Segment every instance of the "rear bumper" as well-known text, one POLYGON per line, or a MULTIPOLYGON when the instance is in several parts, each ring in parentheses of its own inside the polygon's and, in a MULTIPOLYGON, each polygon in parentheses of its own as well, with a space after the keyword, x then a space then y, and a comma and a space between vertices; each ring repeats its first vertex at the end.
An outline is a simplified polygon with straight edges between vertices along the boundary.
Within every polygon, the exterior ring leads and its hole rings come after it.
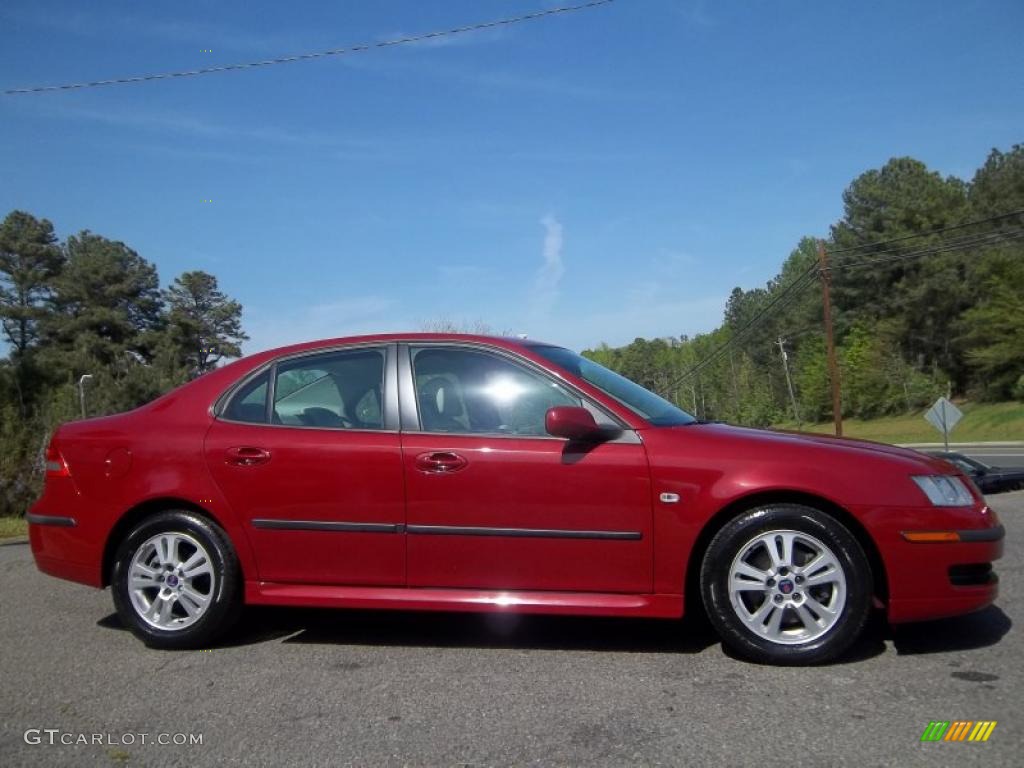
POLYGON ((90 540, 89 533, 82 528, 73 517, 42 514, 34 511, 26 516, 29 526, 29 538, 32 551, 38 570, 51 576, 102 588, 101 564, 101 554, 90 540))

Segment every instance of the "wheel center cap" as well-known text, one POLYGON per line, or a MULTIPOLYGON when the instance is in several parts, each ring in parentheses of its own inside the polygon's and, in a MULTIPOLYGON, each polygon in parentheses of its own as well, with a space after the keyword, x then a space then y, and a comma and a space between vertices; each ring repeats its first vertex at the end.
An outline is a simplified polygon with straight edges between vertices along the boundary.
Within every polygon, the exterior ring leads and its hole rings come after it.
POLYGON ((792 593, 794 589, 794 585, 793 580, 785 579, 780 581, 778 585, 780 592, 785 595, 788 595, 792 593))
POLYGON ((169 574, 166 579, 166 584, 171 587, 176 587, 179 582, 179 578, 173 574, 169 574))

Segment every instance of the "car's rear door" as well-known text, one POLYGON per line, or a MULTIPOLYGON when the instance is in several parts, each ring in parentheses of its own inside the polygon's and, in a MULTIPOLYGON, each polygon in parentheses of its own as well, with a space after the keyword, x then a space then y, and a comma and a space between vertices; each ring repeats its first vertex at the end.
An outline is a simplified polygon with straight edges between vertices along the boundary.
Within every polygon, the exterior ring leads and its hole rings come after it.
POLYGON ((580 397, 525 361, 488 348, 438 344, 399 347, 402 406, 402 437, 407 495, 408 577, 409 586, 648 593, 652 587, 652 517, 649 470, 644 448, 636 434, 626 429, 620 438, 597 444, 577 445, 545 434, 543 417, 550 406, 582 404, 580 397))
POLYGON ((253 544, 261 580, 292 583, 401 585, 405 582, 404 507, 403 472, 397 422, 395 347, 388 345, 369 345, 304 355, 278 361, 243 384, 224 404, 205 439, 205 455, 211 474, 235 513, 243 519, 253 544))

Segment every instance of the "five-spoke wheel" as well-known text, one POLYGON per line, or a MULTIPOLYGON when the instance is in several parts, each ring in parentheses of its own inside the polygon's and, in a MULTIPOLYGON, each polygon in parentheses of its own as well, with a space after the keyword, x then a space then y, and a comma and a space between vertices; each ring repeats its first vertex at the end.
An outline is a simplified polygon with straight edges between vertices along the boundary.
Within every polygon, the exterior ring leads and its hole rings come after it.
POLYGON ((701 590, 709 618, 729 647, 749 658, 776 663, 803 664, 831 660, 845 651, 860 636, 870 608, 872 587, 870 567, 857 539, 836 519, 815 509, 793 504, 780 504, 751 510, 728 522, 713 538, 706 552, 701 571, 701 590))
POLYGON ((112 576, 114 603, 123 622, 137 635, 153 647, 186 648, 207 644, 228 627, 237 614, 240 603, 238 563, 224 531, 204 517, 187 511, 167 511, 145 519, 126 536, 117 551, 112 576))
POLYGON ((737 615, 750 630, 776 643, 795 644, 806 642, 828 632, 840 617, 846 600, 846 581, 843 569, 834 553, 816 537, 795 530, 773 530, 755 536, 743 546, 734 559, 729 572, 729 591, 732 606, 737 615))
POLYGON ((133 606, 142 619, 155 628, 169 630, 182 630, 200 620, 215 594, 216 578, 209 553, 193 536, 183 533, 169 532, 154 535, 137 549, 132 559, 129 571, 129 592, 133 606))

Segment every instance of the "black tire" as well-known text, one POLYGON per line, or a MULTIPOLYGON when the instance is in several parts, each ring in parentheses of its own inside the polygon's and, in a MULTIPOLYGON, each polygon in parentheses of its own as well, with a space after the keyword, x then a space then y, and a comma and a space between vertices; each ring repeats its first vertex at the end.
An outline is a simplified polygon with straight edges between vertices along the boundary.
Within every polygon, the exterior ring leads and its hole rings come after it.
POLYGON ((116 553, 111 580, 114 605, 121 620, 133 633, 150 647, 165 649, 190 649, 208 647, 234 623, 241 610, 241 577, 237 558, 227 536, 221 528, 207 518, 190 511, 163 511, 138 523, 122 541, 116 553), (185 559, 199 552, 198 563, 208 562, 210 574, 190 579, 184 578, 185 571, 175 571, 158 564, 160 556, 151 541, 161 534, 169 535, 176 543, 173 551, 185 559), (133 563, 138 555, 143 568, 159 574, 160 583, 134 592, 128 587, 133 563), (171 607, 162 628, 144 618, 141 605, 148 600, 152 607, 170 603, 171 607), (170 585, 172 578, 177 589, 189 590, 207 600, 201 607, 194 600, 173 596, 170 585), (161 598, 165 593, 172 594, 171 601, 161 598))
POLYGON ((707 615, 725 645, 740 656, 756 662, 784 665, 807 665, 825 663, 843 655, 862 634, 872 605, 873 581, 869 562, 856 538, 834 518, 814 508, 796 504, 774 504, 747 511, 727 523, 713 538, 701 563, 700 588, 707 615), (790 541, 792 567, 779 566, 782 557, 773 565, 766 540, 779 548, 787 537, 790 541), (738 569, 748 564, 770 576, 761 587, 757 577, 734 574, 734 584, 745 589, 730 591, 730 573, 735 564, 738 569), (826 547, 833 563, 827 573, 812 566, 815 543, 826 547), (832 582, 806 587, 810 582, 828 579, 832 582), (757 537, 773 532, 780 533, 762 540, 757 537), (831 616, 818 609, 832 608, 831 616), (780 615, 772 628, 776 610, 780 615), (757 615, 764 610, 763 620, 757 615))

